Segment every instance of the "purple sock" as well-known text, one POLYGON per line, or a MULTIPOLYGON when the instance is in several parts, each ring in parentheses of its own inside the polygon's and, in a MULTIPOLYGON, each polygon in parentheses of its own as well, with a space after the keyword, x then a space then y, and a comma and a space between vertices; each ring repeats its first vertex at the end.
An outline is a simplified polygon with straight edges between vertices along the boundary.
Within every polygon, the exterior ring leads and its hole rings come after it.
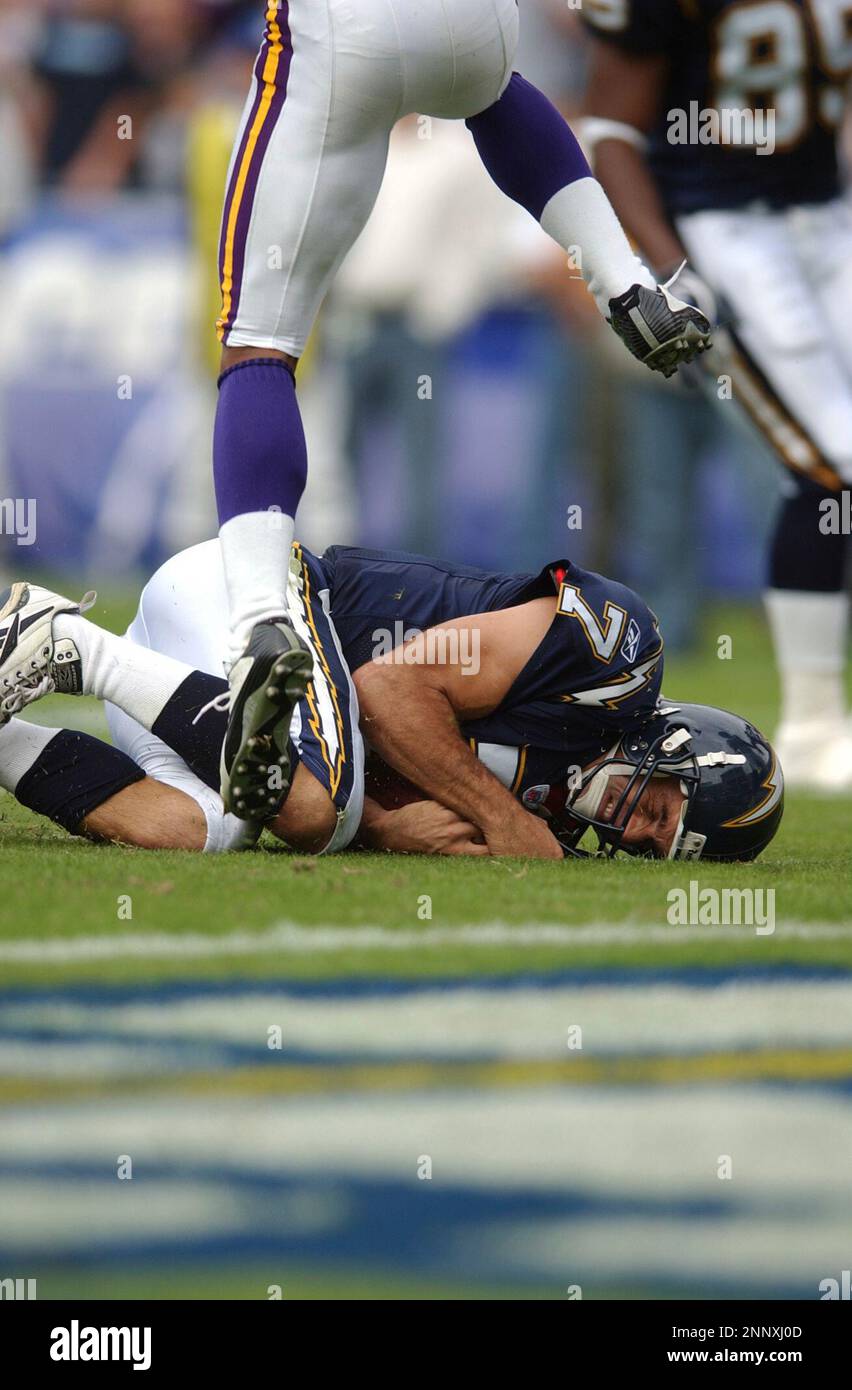
POLYGON ((538 220, 553 195, 568 184, 593 175, 576 138, 564 118, 540 91, 515 71, 500 99, 484 111, 466 121, 484 165, 501 191, 525 208, 538 220))
POLYGON ((294 374, 285 364, 274 359, 251 359, 227 369, 219 379, 219 394, 214 434, 214 479, 220 525, 241 514, 277 509, 293 518, 307 482, 307 456, 303 427, 296 398, 294 374))

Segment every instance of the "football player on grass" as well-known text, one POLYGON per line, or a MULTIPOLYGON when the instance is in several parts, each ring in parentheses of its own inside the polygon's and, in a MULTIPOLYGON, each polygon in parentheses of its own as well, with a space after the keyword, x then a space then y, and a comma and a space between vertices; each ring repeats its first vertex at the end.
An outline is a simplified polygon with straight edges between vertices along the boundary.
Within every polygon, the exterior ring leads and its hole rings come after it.
POLYGON ((668 704, 660 698, 664 647, 654 615, 632 590, 560 559, 537 574, 495 574, 409 555, 332 546, 320 559, 294 545, 287 581, 288 621, 311 652, 314 674, 285 733, 272 738, 268 724, 279 717, 275 700, 259 687, 256 743, 233 779, 243 818, 227 813, 216 788, 221 743, 227 735, 228 686, 214 671, 226 620, 224 571, 219 543, 209 541, 173 557, 148 582, 126 639, 105 631, 83 617, 80 605, 23 583, 0 595, 0 711, 10 716, 52 689, 106 700, 115 748, 82 734, 12 720, 0 732, 0 783, 23 804, 77 833, 149 847, 212 850, 247 847, 265 824, 292 847, 311 852, 339 850, 354 842, 390 850, 561 858, 593 827, 602 850, 683 859, 752 859, 775 835, 783 811, 783 779, 770 745, 748 721, 712 707, 668 704), (286 737, 292 784, 281 808, 279 742, 286 737), (363 733, 370 747, 365 789, 363 733))

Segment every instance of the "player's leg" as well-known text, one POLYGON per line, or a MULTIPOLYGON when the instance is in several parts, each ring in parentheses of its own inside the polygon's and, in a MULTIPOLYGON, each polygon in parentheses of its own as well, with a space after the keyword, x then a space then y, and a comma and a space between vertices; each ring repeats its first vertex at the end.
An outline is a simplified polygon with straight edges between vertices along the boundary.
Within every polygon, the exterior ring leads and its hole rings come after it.
MULTIPOLYGON (((151 775, 184 787, 202 803, 211 833, 214 819, 224 817, 224 807, 214 789, 218 786, 219 751, 226 729, 225 682, 205 672, 216 663, 227 621, 223 565, 219 544, 211 541, 172 557, 147 583, 127 638, 133 643, 197 667, 162 708, 150 732, 108 707, 112 737, 151 775), (188 773, 194 784, 182 780, 188 773)), ((354 688, 328 613, 327 585, 319 563, 297 546, 294 550, 287 600, 295 630, 311 651, 315 672, 291 719, 288 742, 288 762, 293 771, 292 788, 276 820, 268 826, 292 847, 311 852, 337 850, 350 842, 360 819, 363 796, 363 753, 354 688)), ((252 771, 258 800, 271 795, 274 801, 281 775, 280 763, 266 768, 256 764, 252 771)), ((231 829, 244 823, 225 815, 225 847, 231 847, 231 829)))
MULTIPOLYGON (((808 278, 830 330, 832 346, 849 379, 852 383, 852 336, 849 331, 850 313, 852 309, 852 208, 844 197, 824 204, 797 208, 790 215, 792 231, 801 264, 808 278)), ((852 444, 848 452, 852 458, 852 444)))
MULTIPOLYGON (((18 582, 0 596, 0 713, 9 716, 50 691, 78 695, 88 695, 118 707, 142 729, 169 743, 171 729, 176 726, 186 733, 180 752, 188 764, 205 766, 219 758, 223 729, 198 719, 203 710, 226 695, 224 682, 168 655, 113 634, 84 618, 79 606, 43 588, 18 582)), ((198 603, 183 621, 202 620, 203 607, 198 603)), ((270 815, 280 799, 269 795, 270 815)))
POLYGON ((295 388, 294 369, 330 281, 367 219, 382 181, 389 133, 400 104, 399 55, 390 11, 384 0, 366 0, 358 9, 295 0, 267 11, 267 30, 230 171, 221 234, 222 311, 219 328, 224 351, 214 441, 214 472, 230 614, 228 649, 233 711, 223 749, 221 788, 227 805, 233 805, 232 770, 250 761, 256 722, 254 706, 269 701, 281 714, 276 725, 261 711, 280 755, 286 745, 289 717, 310 676, 310 661, 286 621, 287 568, 295 514, 306 480, 306 448, 295 388))
POLYGON ((0 785, 16 797, 20 804, 66 829, 71 834, 153 849, 196 849, 204 847, 204 820, 194 802, 180 792, 152 781, 126 753, 79 731, 38 726, 13 718, 0 733, 0 785))
MULTIPOLYGON (((191 722, 171 711, 170 722, 175 748, 144 728, 114 706, 107 706, 108 722, 115 746, 130 756, 147 775, 145 786, 166 788, 179 795, 180 825, 171 827, 171 835, 179 834, 181 842, 157 841, 164 833, 156 824, 146 827, 147 836, 155 842, 144 847, 194 848, 209 853, 249 849, 256 841, 256 826, 226 812, 215 785, 218 778, 218 755, 208 759, 206 780, 190 767, 178 751, 183 747, 189 756, 198 753, 191 722), (191 826, 185 803, 193 806, 194 816, 191 826)), ((275 820, 266 827, 298 852, 319 853, 329 849, 337 828, 338 815, 328 791, 306 766, 299 763, 295 768, 291 792, 275 820)), ((87 821, 86 831, 110 838, 127 838, 112 833, 117 813, 134 828, 129 843, 141 844, 136 824, 137 807, 128 797, 120 803, 97 809, 96 819, 87 821)), ((158 823, 167 807, 165 801, 157 802, 158 823)), ((219 715, 219 738, 224 734, 224 717, 219 715)))
MULTIPOLYGON (((210 853, 244 848, 254 840, 246 823, 225 813, 218 793, 197 777, 173 750, 112 705, 109 720, 114 746, 78 731, 34 725, 13 717, 0 734, 0 786, 15 796, 21 805, 63 827, 72 835, 146 849, 176 849, 210 853)), ((296 770, 293 793, 271 829, 293 848, 306 853, 320 853, 333 838, 339 818, 327 792, 305 767, 296 770)))
POLYGON ((151 651, 141 651, 132 644, 88 620, 84 615, 94 598, 92 594, 80 605, 41 587, 18 581, 0 595, 0 716, 18 713, 24 706, 53 691, 73 695, 90 695, 97 699, 125 703, 134 717, 149 728, 156 720, 160 710, 192 672, 185 664, 151 651))
POLYGON ((182 850, 190 852, 210 851, 211 845, 203 814, 194 798, 180 789, 146 776, 101 803, 81 821, 79 833, 93 840, 149 850, 182 850))
MULTIPOLYGON (((13 720, 0 731, 0 782, 27 806, 65 826, 71 833, 85 833, 151 848, 200 848, 197 809, 181 791, 151 784, 137 790, 147 770, 127 751, 74 731, 46 729, 13 720)), ((0 644, 3 660, 0 677, 6 714, 53 690, 123 702, 135 728, 149 740, 159 717, 194 673, 180 662, 143 650, 85 620, 79 607, 45 590, 19 583, 7 591, 0 612, 0 644)))
MULTIPOLYGON (((150 784, 166 787, 193 807, 192 843, 186 847, 210 853, 250 848, 257 838, 251 826, 235 817, 226 814, 217 790, 193 769, 181 754, 156 733, 147 729, 114 703, 105 707, 110 733, 114 746, 141 768, 150 784)), ((215 782, 218 765, 218 757, 214 748, 208 760, 208 768, 215 782)), ((173 709, 167 703, 164 712, 171 726, 175 722, 173 709)), ((199 751, 196 747, 184 749, 190 757, 199 751)))
POLYGON ((781 720, 774 740, 789 785, 824 791, 852 790, 852 742, 847 725, 845 677, 848 644, 849 600, 846 588, 849 549, 848 536, 821 532, 825 501, 837 502, 837 493, 793 477, 785 487, 771 543, 766 601, 781 683, 781 720))
POLYGON ((697 270, 730 306, 733 328, 716 334, 717 352, 704 362, 708 371, 731 376, 733 396, 722 408, 741 410, 749 417, 790 472, 770 549, 767 604, 781 684, 782 716, 775 742, 789 783, 829 790, 852 787, 852 744, 846 728, 844 678, 849 610, 845 581, 848 539, 821 526, 825 501, 835 496, 852 470, 852 379, 842 366, 821 307, 799 257, 789 215, 750 212, 702 213, 680 219, 678 227, 697 270))
MULTIPOLYGON (((220 544, 212 540, 181 552, 166 562, 143 589, 138 613, 127 634, 132 642, 155 653, 176 657, 193 668, 158 715, 156 725, 140 721, 174 749, 203 780, 218 788, 221 783, 224 741, 235 726, 227 683, 211 673, 219 669, 219 655, 227 638, 227 599, 220 544)), ((264 821, 277 810, 289 790, 297 763, 288 730, 302 689, 285 689, 286 702, 268 689, 280 659, 278 651, 271 647, 254 662, 251 679, 243 683, 236 707, 243 752, 232 764, 231 790, 237 814, 255 823, 255 838, 264 821), (277 780, 274 788, 266 779, 274 764, 277 780)), ((290 628, 290 642, 301 651, 303 645, 290 628)))
MULTIPOLYGON (((413 109, 440 116, 464 116, 485 168, 502 192, 524 207, 569 255, 573 266, 579 268, 604 316, 633 353, 649 366, 671 375, 679 361, 688 361, 709 342, 709 324, 697 310, 658 288, 655 278, 636 256, 601 185, 596 180, 570 126, 547 97, 512 68, 518 32, 518 8, 514 0, 442 0, 449 41, 456 64, 452 86, 428 85, 428 66, 424 71, 424 86, 413 109), (491 82, 487 81, 489 45, 493 45, 491 82)), ((417 53, 424 7, 412 7, 403 0, 397 5, 402 39, 406 48, 417 53)))
POLYGON ((485 167, 502 192, 525 208, 568 253, 586 280, 604 316, 609 314, 609 301, 639 283, 655 291, 656 281, 633 251, 600 184, 594 178, 585 155, 567 122, 544 94, 515 71, 498 101, 466 121, 485 167))
MULTIPOLYGON (((841 528, 825 525, 832 509, 840 510, 840 495, 835 487, 824 488, 793 480, 780 512, 771 557, 769 607, 785 672, 781 735, 788 763, 792 765, 798 753, 805 781, 816 740, 846 720, 845 674, 850 610, 848 591, 850 541, 841 528)), ((852 343, 848 328, 852 307, 852 212, 844 199, 829 203, 796 209, 788 215, 802 270, 808 279, 828 329, 831 351, 845 378, 845 390, 819 402, 834 441, 844 489, 852 487, 852 408, 852 343)), ((823 783, 843 790, 852 786, 852 741, 845 737, 840 746, 848 750, 844 758, 834 740, 824 759, 823 783)))
MULTIPOLYGON (((63 807, 70 789, 64 774, 70 747, 79 765, 76 780, 82 789, 98 791, 102 786, 100 763, 149 778, 182 794, 184 814, 174 807, 175 831, 171 839, 149 824, 132 836, 127 828, 142 803, 138 794, 131 807, 111 808, 106 831, 99 820, 85 828, 112 838, 123 825, 130 842, 151 847, 225 849, 246 848, 261 828, 226 814, 217 791, 220 748, 226 727, 227 683, 154 648, 157 643, 207 663, 222 637, 223 608, 210 605, 223 581, 218 544, 194 547, 166 564, 146 587, 128 639, 99 628, 61 597, 28 585, 13 585, 0 643, 7 655, 0 686, 7 686, 6 713, 54 690, 104 700, 116 749, 83 735, 64 733, 49 748, 55 803, 63 807), (207 832, 197 844, 198 824, 186 826, 188 795, 202 811, 207 832)), ((360 815, 362 750, 357 727, 357 702, 348 702, 348 672, 340 657, 331 690, 327 655, 335 643, 328 618, 310 615, 311 626, 325 622, 324 643, 316 648, 321 670, 309 686, 305 710, 295 711, 292 764, 296 771, 293 799, 276 830, 295 847, 310 850, 341 847, 352 838, 360 815), (310 728, 305 741, 333 751, 337 761, 327 778, 311 769, 309 751, 300 767, 302 724, 310 728)), ((23 774, 20 759, 40 757, 45 736, 21 724, 17 761, 8 730, 0 751, 8 756, 12 791, 23 774)), ((272 782, 281 769, 276 764, 263 788, 272 807, 278 798, 272 782)))

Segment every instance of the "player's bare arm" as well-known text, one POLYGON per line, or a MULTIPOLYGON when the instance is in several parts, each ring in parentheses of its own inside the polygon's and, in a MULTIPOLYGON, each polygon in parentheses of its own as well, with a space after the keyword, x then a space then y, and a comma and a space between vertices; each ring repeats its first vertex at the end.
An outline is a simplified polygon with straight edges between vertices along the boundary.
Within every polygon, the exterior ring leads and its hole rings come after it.
MULTIPOLYGON (((584 104, 583 134, 593 171, 610 199, 622 224, 662 282, 667 282, 679 272, 688 256, 669 214, 646 156, 647 137, 661 114, 670 59, 665 54, 629 55, 616 47, 592 38, 589 76, 584 104)), ((677 275, 676 290, 681 299, 697 306, 712 324, 715 314, 715 299, 690 269, 677 275)))
POLYGON ((442 626, 442 634, 475 632, 480 661, 475 672, 461 660, 435 660, 449 653, 471 649, 465 643, 446 640, 436 643, 427 631, 410 641, 402 651, 363 665, 354 677, 362 713, 362 726, 369 741, 389 765, 464 820, 480 827, 490 852, 548 858, 562 858, 562 849, 545 824, 521 807, 509 791, 480 762, 460 732, 458 720, 486 715, 499 705, 547 632, 555 612, 555 600, 544 598, 511 609, 455 620, 442 626))
POLYGON ((419 800, 391 809, 386 808, 367 795, 358 838, 360 844, 367 848, 399 853, 458 855, 487 855, 491 853, 478 827, 463 819, 453 811, 435 801, 419 800))
POLYGON ((659 271, 677 267, 686 254, 665 208, 643 147, 662 106, 669 59, 663 55, 640 56, 624 53, 610 44, 591 39, 588 83, 583 112, 583 131, 595 175, 600 180, 628 234, 634 238, 648 262, 659 271))

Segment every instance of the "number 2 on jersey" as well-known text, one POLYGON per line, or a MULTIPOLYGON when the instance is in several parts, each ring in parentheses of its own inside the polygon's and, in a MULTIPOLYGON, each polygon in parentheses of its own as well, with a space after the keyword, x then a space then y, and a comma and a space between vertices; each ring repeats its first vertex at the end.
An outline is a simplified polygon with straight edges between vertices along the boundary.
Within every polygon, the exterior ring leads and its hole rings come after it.
POLYGON ((593 653, 597 659, 603 662, 609 662, 615 653, 624 628, 627 616, 625 610, 609 600, 605 601, 602 622, 583 597, 579 588, 564 582, 558 596, 557 613, 577 619, 582 626, 593 653))

